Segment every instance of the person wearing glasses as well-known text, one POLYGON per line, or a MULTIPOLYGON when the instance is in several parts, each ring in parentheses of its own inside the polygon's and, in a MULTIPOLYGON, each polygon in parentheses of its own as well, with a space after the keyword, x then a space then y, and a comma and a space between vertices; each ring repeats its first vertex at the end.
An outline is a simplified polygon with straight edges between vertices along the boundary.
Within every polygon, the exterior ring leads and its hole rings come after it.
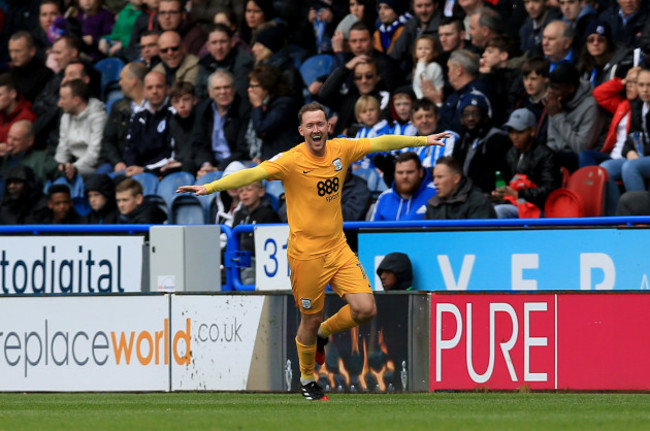
POLYGON ((164 32, 169 31, 175 31, 180 35, 185 51, 197 56, 207 39, 207 35, 195 21, 187 12, 184 7, 184 2, 181 0, 160 0, 156 16, 156 25, 154 29, 164 32))
POLYGON ((356 132, 360 126, 355 124, 355 104, 361 95, 371 95, 379 100, 381 111, 389 107, 390 94, 380 86, 381 78, 376 60, 366 56, 356 56, 346 64, 334 70, 324 83, 318 94, 318 100, 322 102, 337 113, 338 118, 334 126, 334 135, 355 136, 356 132), (345 84, 352 79, 353 85, 345 84), (347 93, 343 93, 342 88, 347 88, 347 93))
POLYGON ((159 54, 162 61, 151 70, 160 72, 164 74, 166 78, 167 84, 171 87, 177 82, 188 82, 195 86, 199 70, 198 57, 185 51, 180 35, 174 31, 166 31, 160 35, 158 42, 159 54))

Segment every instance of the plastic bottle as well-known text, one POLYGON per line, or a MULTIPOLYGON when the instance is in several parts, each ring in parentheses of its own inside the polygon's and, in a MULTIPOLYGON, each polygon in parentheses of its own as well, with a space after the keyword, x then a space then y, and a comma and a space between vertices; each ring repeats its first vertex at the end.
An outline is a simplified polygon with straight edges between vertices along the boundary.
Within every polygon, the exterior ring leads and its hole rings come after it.
POLYGON ((501 187, 505 187, 506 186, 506 182, 502 176, 500 171, 496 171, 495 174, 495 188, 497 189, 501 187))

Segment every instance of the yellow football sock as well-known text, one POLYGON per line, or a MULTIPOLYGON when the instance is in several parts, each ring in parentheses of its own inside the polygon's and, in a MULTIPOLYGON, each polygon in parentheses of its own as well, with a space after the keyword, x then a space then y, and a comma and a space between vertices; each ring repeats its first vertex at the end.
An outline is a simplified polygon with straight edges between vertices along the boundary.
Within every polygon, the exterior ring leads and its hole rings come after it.
POLYGON ((315 380, 314 372, 315 364, 316 344, 310 345, 305 345, 299 342, 296 337, 296 343, 299 361, 301 376, 301 381, 306 381, 315 380))
POLYGON ((327 337, 331 334, 346 330, 358 326, 358 324, 352 317, 350 305, 346 304, 335 314, 320 325, 320 336, 327 337))

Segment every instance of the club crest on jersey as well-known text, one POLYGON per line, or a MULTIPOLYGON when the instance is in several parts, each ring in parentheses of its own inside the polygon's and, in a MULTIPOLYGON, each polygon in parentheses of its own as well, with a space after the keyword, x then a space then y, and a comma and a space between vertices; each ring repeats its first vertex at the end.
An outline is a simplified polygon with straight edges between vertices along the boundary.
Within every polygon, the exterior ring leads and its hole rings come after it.
POLYGON ((333 160, 332 164, 334 165, 335 171, 339 171, 343 169, 343 166, 342 162, 340 158, 336 158, 338 159, 333 160))
POLYGON ((163 133, 166 127, 166 120, 162 119, 164 120, 160 121, 157 127, 157 132, 159 133, 163 133))
POLYGON ((311 299, 305 298, 301 298, 300 300, 303 309, 308 310, 312 308, 312 303, 311 299))

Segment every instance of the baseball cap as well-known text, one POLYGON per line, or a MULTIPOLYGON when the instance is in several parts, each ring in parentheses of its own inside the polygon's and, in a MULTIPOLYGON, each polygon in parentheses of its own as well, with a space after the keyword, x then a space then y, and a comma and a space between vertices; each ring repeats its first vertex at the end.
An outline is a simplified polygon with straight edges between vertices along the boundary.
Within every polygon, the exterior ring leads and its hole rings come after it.
POLYGON ((512 112, 508 120, 504 125, 504 128, 508 128, 513 129, 520 132, 528 128, 535 127, 537 122, 535 117, 533 113, 529 110, 525 108, 521 108, 512 112))

